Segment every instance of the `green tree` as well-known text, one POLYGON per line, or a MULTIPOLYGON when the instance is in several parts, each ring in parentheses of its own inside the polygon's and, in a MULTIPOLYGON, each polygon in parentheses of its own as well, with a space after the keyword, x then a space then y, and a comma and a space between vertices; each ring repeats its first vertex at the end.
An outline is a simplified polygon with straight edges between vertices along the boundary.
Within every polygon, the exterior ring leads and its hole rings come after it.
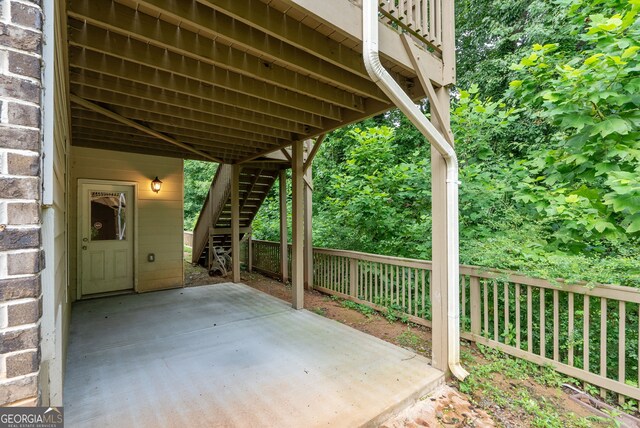
POLYGON ((484 96, 499 100, 504 94, 513 75, 508 66, 519 60, 522 52, 534 43, 548 43, 553 42, 569 50, 575 50, 577 46, 575 36, 569 31, 566 13, 567 8, 558 2, 547 0, 456 0, 456 31, 458 88, 469 88, 472 84, 481 82, 480 93, 484 96))
POLYGON ((579 51, 564 51, 556 44, 535 44, 513 69, 519 73, 519 78, 511 82, 512 99, 532 112, 536 119, 550 124, 554 131, 547 146, 531 152, 526 165, 532 174, 523 182, 519 198, 533 205, 553 230, 555 237, 569 248, 582 250, 603 240, 618 242, 640 231, 640 73, 640 41, 639 0, 574 0, 565 2, 583 48, 579 51))
POLYGON ((217 169, 218 164, 209 162, 190 160, 184 160, 184 230, 193 230, 207 194, 213 178, 217 169))

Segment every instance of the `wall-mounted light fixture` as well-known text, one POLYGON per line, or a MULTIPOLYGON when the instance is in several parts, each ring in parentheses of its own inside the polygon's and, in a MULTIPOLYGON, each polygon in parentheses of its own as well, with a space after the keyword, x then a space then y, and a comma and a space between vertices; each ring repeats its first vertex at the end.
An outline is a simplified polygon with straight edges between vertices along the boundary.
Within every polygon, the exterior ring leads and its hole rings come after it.
POLYGON ((161 190, 162 182, 157 176, 156 177, 151 183, 151 188, 153 192, 157 193, 161 190))

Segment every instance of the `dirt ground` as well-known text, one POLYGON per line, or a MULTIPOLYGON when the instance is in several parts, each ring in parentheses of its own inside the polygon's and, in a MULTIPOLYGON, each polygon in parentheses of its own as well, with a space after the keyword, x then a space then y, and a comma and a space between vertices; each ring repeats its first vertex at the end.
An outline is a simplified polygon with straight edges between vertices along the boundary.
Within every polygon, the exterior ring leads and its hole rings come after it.
MULTIPOLYGON (((613 426, 610 422, 598 420, 590 410, 569 399, 569 395, 556 386, 548 386, 543 379, 539 382, 529 376, 518 379, 508 373, 502 374, 499 368, 487 375, 481 387, 475 387, 466 394, 460 391, 461 387, 456 381, 452 381, 385 423, 384 428, 415 427, 483 427, 572 426, 613 426), (550 413, 557 412, 557 417, 550 419, 548 423, 537 416, 550 413), (509 405, 509 400, 518 400, 518 406, 509 405)), ((323 316, 340 322, 394 344, 414 351, 426 357, 431 357, 431 334, 428 328, 389 319, 374 311, 348 305, 343 301, 312 290, 305 290, 305 308, 323 316)), ((291 301, 291 286, 256 273, 242 272, 241 278, 243 283, 287 302, 291 301)), ((473 344, 463 343, 462 352, 464 365, 473 371, 474 367, 481 369, 498 361, 485 354, 473 344)), ((209 277, 206 270, 185 262, 185 284, 192 286, 228 282, 229 278, 209 277)))

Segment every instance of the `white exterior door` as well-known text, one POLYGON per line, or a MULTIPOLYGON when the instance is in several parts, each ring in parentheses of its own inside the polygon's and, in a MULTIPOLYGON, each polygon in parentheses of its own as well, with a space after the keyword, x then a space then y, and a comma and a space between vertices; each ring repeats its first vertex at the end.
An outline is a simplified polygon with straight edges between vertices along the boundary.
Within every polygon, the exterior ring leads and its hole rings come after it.
POLYGON ((133 216, 135 188, 129 185, 93 184, 79 184, 79 245, 81 261, 80 289, 83 297, 98 294, 134 289, 134 214, 133 216))

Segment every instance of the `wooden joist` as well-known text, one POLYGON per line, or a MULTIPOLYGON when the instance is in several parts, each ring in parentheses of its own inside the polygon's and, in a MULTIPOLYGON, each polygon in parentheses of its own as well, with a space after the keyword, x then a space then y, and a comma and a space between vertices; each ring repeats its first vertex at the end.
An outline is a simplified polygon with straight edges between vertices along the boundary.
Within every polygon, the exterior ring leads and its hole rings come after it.
POLYGON ((216 162, 220 162, 222 160, 200 150, 195 149, 189 145, 174 139, 159 132, 153 130, 132 120, 126 118, 98 105, 88 101, 73 94, 71 94, 70 99, 73 102, 87 109, 92 110, 111 118, 155 137, 192 152, 209 160, 216 162))
POLYGON ((303 74, 297 73, 273 62, 266 62, 243 51, 182 28, 177 32, 175 26, 167 22, 136 11, 123 5, 115 4, 108 0, 93 0, 89 1, 75 1, 70 4, 69 16, 129 37, 148 43, 211 65, 220 67, 265 82, 349 109, 364 112, 362 97, 328 84, 317 81, 303 74))
POLYGON ((70 51, 70 66, 101 73, 114 77, 145 85, 153 86, 159 89, 167 89, 181 94, 203 99, 211 102, 214 100, 218 103, 279 118, 283 118, 298 123, 321 128, 323 121, 322 116, 249 96, 241 93, 214 86, 201 80, 197 80, 174 74, 169 71, 109 56, 105 54, 73 46, 70 51))

